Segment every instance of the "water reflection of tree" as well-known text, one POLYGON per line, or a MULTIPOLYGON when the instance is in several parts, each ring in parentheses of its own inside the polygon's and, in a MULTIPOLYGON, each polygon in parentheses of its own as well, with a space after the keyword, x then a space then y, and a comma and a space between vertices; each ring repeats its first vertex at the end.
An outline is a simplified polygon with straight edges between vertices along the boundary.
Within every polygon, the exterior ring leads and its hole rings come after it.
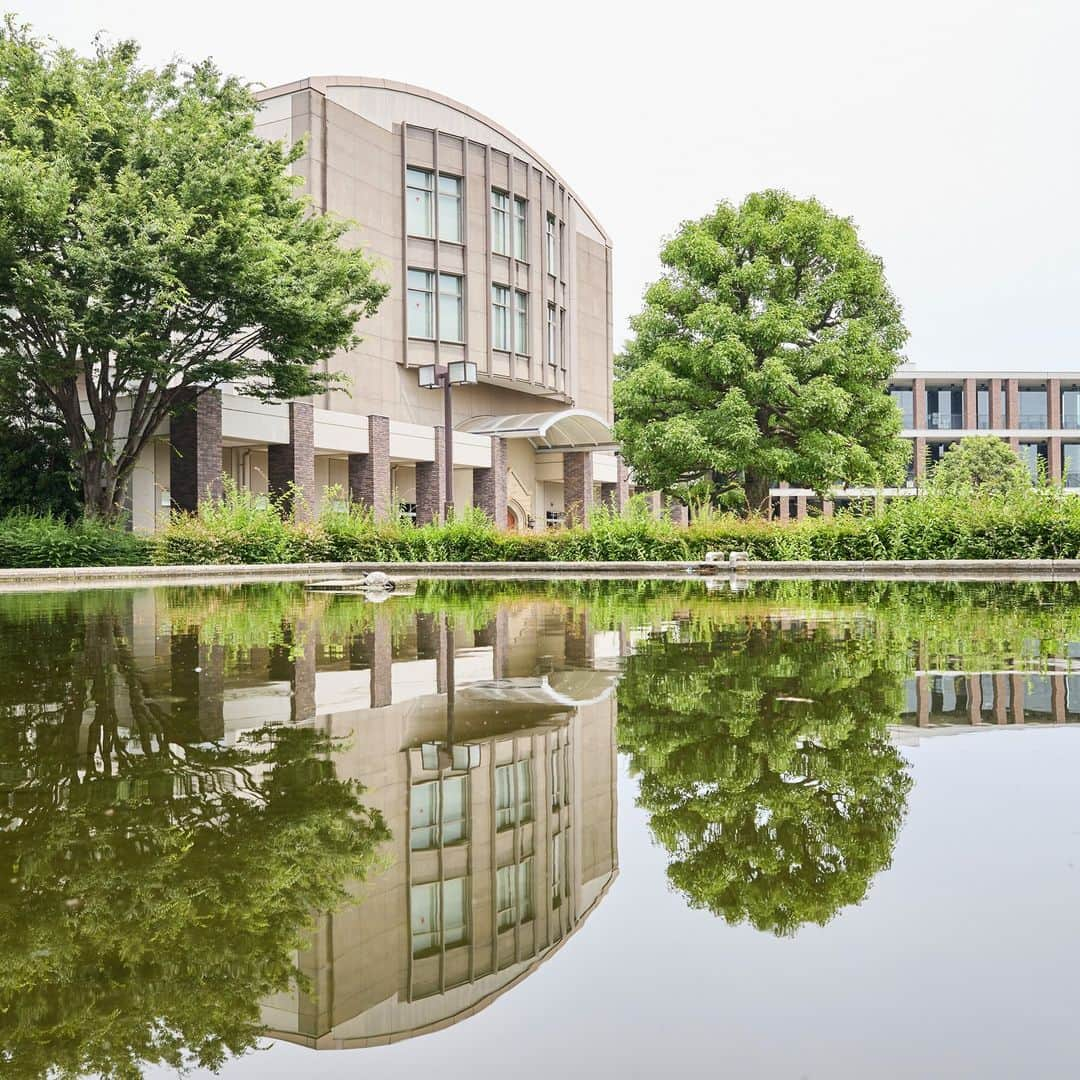
POLYGON ((313 912, 329 908, 343 897, 345 881, 364 875, 386 827, 360 804, 357 786, 338 780, 324 739, 307 729, 278 728, 253 734, 242 747, 176 744, 168 737, 172 716, 147 696, 125 637, 122 604, 100 610, 64 613, 0 627, 0 664, 9 675, 0 688, 0 978, 0 1073, 13 1077, 139 1076, 144 1063, 210 1066, 251 1047, 259 1033, 259 998, 288 987, 295 974, 293 951, 313 912))
POLYGON ((785 629, 760 623, 752 626, 727 626, 680 641, 677 634, 662 634, 644 641, 628 661, 619 689, 619 743, 640 778, 639 804, 649 812, 652 832, 670 853, 669 880, 696 907, 779 934, 789 934, 805 923, 825 924, 839 909, 862 900, 874 875, 889 866, 911 783, 904 761, 889 741, 885 725, 898 719, 901 697, 901 677, 878 655, 871 637, 826 627, 785 629))

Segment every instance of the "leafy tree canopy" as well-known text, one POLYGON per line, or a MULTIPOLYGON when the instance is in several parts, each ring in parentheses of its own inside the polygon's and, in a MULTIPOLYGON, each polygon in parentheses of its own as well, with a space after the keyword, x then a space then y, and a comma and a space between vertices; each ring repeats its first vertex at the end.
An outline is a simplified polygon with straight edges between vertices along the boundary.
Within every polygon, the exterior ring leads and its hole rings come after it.
POLYGON ((932 492, 945 495, 958 496, 977 494, 995 494, 1006 495, 1032 488, 1032 477, 1028 467, 1005 441, 995 436, 973 436, 961 440, 948 448, 931 472, 928 487, 932 492))
POLYGON ((249 88, 204 62, 186 70, 173 63, 158 71, 141 66, 133 43, 99 44, 89 58, 43 44, 9 17, 0 29, 0 384, 15 384, 43 423, 59 421, 79 470, 87 512, 113 517, 119 510, 125 481, 154 430, 188 394, 232 382, 244 393, 269 398, 304 397, 329 385, 320 363, 353 340, 357 318, 372 313, 386 292, 363 255, 340 244, 348 224, 310 211, 287 168, 303 149, 265 141, 254 130, 255 101, 249 88))
POLYGON ((708 910, 734 924, 746 921, 759 929, 787 935, 806 923, 825 924, 840 908, 862 901, 873 877, 889 865, 911 783, 903 759, 889 741, 885 725, 900 716, 900 675, 878 661, 873 635, 841 635, 829 627, 784 629, 767 623, 709 628, 681 622, 677 633, 656 635, 642 643, 628 660, 619 688, 618 740, 640 779, 639 804, 649 812, 651 832, 670 854, 669 880, 694 906, 708 910))
POLYGON ((0 634, 0 658, 10 676, 0 688, 0 944, 0 1073, 9 1078, 140 1077, 146 1064, 212 1068, 254 1046, 261 1032, 259 1001, 299 979, 293 958, 314 915, 343 901, 347 881, 364 877, 387 830, 380 816, 364 808, 357 785, 337 779, 326 739, 305 728, 279 727, 256 732, 240 746, 174 742, 172 718, 148 694, 125 637, 122 597, 113 611, 58 610, 45 618, 7 623, 0 634))
POLYGON ((896 482, 903 476, 910 449, 899 436, 901 416, 884 391, 907 336, 898 305, 885 280, 881 261, 862 246, 852 221, 834 215, 815 199, 797 199, 781 191, 769 190, 750 195, 737 207, 725 202, 700 220, 686 222, 661 251, 665 274, 646 291, 644 310, 631 321, 636 335, 618 359, 614 395, 617 435, 641 487, 676 490, 705 480, 714 493, 741 486, 753 511, 763 504, 771 480, 823 490, 839 482, 896 482))

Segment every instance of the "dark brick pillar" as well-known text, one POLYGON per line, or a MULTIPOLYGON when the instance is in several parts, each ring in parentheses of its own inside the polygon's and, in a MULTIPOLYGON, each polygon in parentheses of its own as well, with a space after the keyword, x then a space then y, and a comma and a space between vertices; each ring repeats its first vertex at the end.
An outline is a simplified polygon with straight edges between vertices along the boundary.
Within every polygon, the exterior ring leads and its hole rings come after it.
POLYGON ((1000 430, 1005 426, 1002 420, 1004 412, 1003 405, 1003 388, 1001 379, 990 379, 989 397, 990 421, 989 425, 991 430, 1000 430))
POLYGON ((922 478, 927 472, 927 440, 923 437, 917 437, 914 441, 914 474, 916 478, 922 478))
POLYGON ((293 722, 298 723, 314 718, 316 714, 316 691, 317 671, 316 628, 314 623, 297 623, 294 644, 292 651, 292 669, 290 679, 292 691, 291 706, 291 718, 293 722))
POLYGON ((963 424, 965 429, 972 430, 977 429, 977 384, 975 378, 965 378, 963 388, 963 424))
POLYGON ((913 380, 913 420, 914 428, 920 430, 926 428, 927 419, 925 379, 918 378, 913 380))
POLYGON ((564 515, 566 523, 577 522, 584 522, 592 507, 594 494, 592 453, 588 451, 574 451, 563 453, 564 515))
POLYGON ((1010 429, 1018 429, 1020 425, 1019 381, 1015 379, 1006 379, 1005 384, 1006 406, 1006 427, 1010 429))
POLYGON ((1048 427, 1053 430, 1061 429, 1062 424, 1061 403, 1061 379, 1049 379, 1047 383, 1047 413, 1048 427))
POLYGON ((485 512, 500 529, 505 529, 507 524, 507 494, 508 462, 507 441, 501 438, 491 437, 491 468, 473 468, 473 505, 485 512))
POLYGON ((617 479, 616 477, 615 509, 621 513, 626 507, 630 498, 629 469, 621 453, 616 456, 617 479))
POLYGON ((314 464, 314 432, 313 405, 303 402, 291 402, 289 406, 290 440, 287 444, 269 444, 268 449, 268 485, 271 496, 285 498, 288 502, 291 493, 295 491, 300 500, 294 510, 302 516, 310 516, 314 513, 315 497, 314 464))
POLYGON ((368 454, 353 454, 348 456, 348 477, 350 498, 355 503, 371 509, 377 522, 385 520, 390 516, 391 504, 390 427, 388 417, 373 415, 368 417, 369 449, 368 454))
POLYGON ((434 429, 435 437, 434 462, 416 462, 416 524, 420 525, 440 521, 445 500, 443 477, 444 467, 444 429, 438 426, 434 429))
POLYGON ((170 419, 171 467, 170 490, 173 505, 182 510, 195 511, 199 502, 207 498, 220 498, 222 493, 222 408, 220 391, 212 390, 196 395, 195 390, 187 390, 181 399, 176 412, 170 419))

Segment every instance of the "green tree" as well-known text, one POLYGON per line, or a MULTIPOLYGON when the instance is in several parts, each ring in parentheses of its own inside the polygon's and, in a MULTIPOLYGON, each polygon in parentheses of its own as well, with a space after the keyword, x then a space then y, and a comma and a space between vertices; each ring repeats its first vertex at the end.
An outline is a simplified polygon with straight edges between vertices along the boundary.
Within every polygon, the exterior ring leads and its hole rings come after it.
POLYGON ((322 361, 353 341, 357 318, 373 313, 386 291, 362 253, 341 246, 347 223, 316 213, 297 194, 287 167, 301 151, 260 139, 254 129, 255 101, 248 87, 219 73, 210 62, 152 70, 141 66, 133 43, 99 44, 91 57, 44 45, 9 17, 0 31, 0 384, 20 386, 24 401, 42 401, 41 423, 58 419, 79 472, 86 512, 111 518, 120 512, 125 482, 155 429, 191 395, 231 382, 246 394, 272 399, 309 396, 336 381, 322 370, 322 361))
POLYGON ((4 620, 0 628, 0 659, 9 675, 0 687, 0 946, 0 1072, 11 1078, 140 1077, 146 1064, 212 1068, 254 1046, 261 1032, 260 1000, 300 979, 293 958, 314 915, 345 900, 347 881, 364 878, 387 831, 381 817, 362 806, 359 786, 337 778, 328 741, 309 729, 284 726, 255 732, 239 746, 175 742, 176 719, 148 691, 123 632, 126 616, 122 595, 4 620))
POLYGON ((783 481, 821 491, 843 481, 874 484, 898 481, 903 475, 910 450, 899 436, 902 419, 884 390, 907 336, 899 307, 886 283, 881 261, 862 246, 852 221, 833 215, 815 199, 799 200, 779 190, 750 194, 738 208, 723 201, 711 215, 685 223, 661 251, 665 274, 646 290, 644 310, 631 321, 636 335, 617 359, 614 392, 617 436, 642 488, 699 491, 704 479, 716 494, 741 486, 751 512, 765 503, 770 482, 783 481))
POLYGON ((901 679, 880 659, 873 634, 838 633, 829 627, 783 629, 765 622, 714 627, 681 622, 677 634, 655 636, 642 643, 628 660, 619 688, 618 741, 640 780, 639 804, 649 812, 651 832, 670 854, 669 879, 693 906, 706 909, 734 924, 745 921, 759 929, 787 935, 806 923, 824 924, 842 907, 861 902, 873 877, 889 865, 911 783, 903 759, 889 741, 885 725, 900 717, 901 679))
POLYGON ((953 496, 980 494, 1011 494, 1032 488, 1032 477, 1028 467, 1005 441, 995 436, 975 436, 963 439, 948 448, 930 474, 928 489, 935 493, 953 496))

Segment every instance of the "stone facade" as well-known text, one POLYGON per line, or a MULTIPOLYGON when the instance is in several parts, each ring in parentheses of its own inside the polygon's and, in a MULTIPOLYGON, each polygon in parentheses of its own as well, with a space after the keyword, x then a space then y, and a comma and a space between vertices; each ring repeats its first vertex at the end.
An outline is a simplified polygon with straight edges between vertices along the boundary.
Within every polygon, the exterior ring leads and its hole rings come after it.
POLYGON ((434 460, 430 462, 418 462, 415 470, 416 482, 416 522, 418 526, 441 520, 445 502, 444 465, 444 429, 436 426, 434 460))

